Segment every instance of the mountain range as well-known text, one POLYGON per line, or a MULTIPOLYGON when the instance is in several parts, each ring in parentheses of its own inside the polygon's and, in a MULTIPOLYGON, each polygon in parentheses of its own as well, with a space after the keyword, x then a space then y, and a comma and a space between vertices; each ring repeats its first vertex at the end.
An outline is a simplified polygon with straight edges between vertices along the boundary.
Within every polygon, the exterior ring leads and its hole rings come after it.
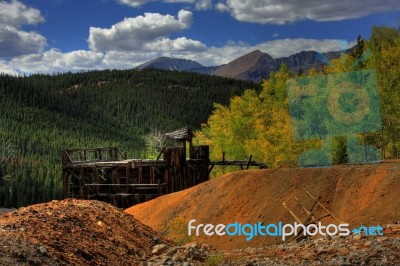
MULTIPOLYGON (((286 57, 274 58, 268 54, 259 50, 255 50, 236 59, 224 65, 207 67, 193 60, 165 57, 160 57, 138 66, 137 69, 154 69, 173 70, 199 73, 231 78, 259 83, 263 78, 268 79, 270 72, 278 71, 282 64, 286 64, 290 71, 296 74, 302 72, 307 73, 311 68, 320 69, 329 63, 329 61, 340 56, 342 53, 337 51, 324 53, 319 53, 315 51, 303 51, 286 57)), ((351 49, 345 51, 345 53, 349 52, 351 49)))

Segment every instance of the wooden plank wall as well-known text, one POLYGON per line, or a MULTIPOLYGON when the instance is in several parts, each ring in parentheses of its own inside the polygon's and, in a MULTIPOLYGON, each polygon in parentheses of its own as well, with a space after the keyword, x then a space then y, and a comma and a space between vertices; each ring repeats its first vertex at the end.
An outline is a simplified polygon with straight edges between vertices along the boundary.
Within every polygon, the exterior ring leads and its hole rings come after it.
MULTIPOLYGON (((125 197, 124 200, 131 195, 136 195, 135 186, 139 188, 143 185, 142 189, 143 191, 142 196, 147 199, 147 195, 157 196, 182 190, 198 184, 204 181, 208 180, 209 166, 209 150, 208 146, 191 146, 190 150, 190 158, 186 159, 186 152, 185 147, 168 147, 163 150, 163 159, 151 161, 147 160, 127 160, 123 161, 118 159, 119 151, 114 148, 98 149, 68 150, 62 151, 63 169, 63 190, 65 198, 69 197, 87 199, 98 199, 108 201, 118 206, 120 203, 119 199, 125 197), (106 157, 117 161, 108 162, 104 158, 106 157), (88 157, 89 152, 93 155, 88 157), (88 160, 86 163, 84 159, 88 160)), ((127 201, 121 205, 134 204, 134 201, 127 201)))

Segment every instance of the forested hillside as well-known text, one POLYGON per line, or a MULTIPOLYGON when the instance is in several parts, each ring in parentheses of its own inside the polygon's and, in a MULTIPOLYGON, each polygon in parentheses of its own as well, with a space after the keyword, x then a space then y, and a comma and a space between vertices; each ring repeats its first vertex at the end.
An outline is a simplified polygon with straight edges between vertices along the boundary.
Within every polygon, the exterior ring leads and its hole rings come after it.
POLYGON ((241 95, 245 89, 253 88, 257 89, 258 85, 228 79, 197 74, 155 70, 107 70, 101 71, 20 77, 0 75, 0 206, 20 206, 59 198, 61 194, 61 168, 60 149, 65 148, 72 148, 102 146, 116 146, 127 153, 130 158, 142 158, 146 157, 144 136, 155 128, 164 132, 188 125, 195 129, 205 122, 212 111, 214 102, 228 104, 230 98, 236 95, 241 95))
MULTIPOLYGON (((286 66, 282 65, 279 71, 272 74, 269 79, 263 82, 261 92, 250 90, 245 92, 243 96, 237 96, 232 98, 229 105, 216 104, 213 113, 207 122, 197 134, 199 141, 210 145, 211 159, 220 159, 224 151, 228 159, 245 159, 252 155, 254 159, 262 161, 270 167, 298 166, 300 154, 307 150, 321 148, 321 140, 324 136, 317 137, 303 141, 296 140, 293 135, 288 103, 288 82, 292 81, 299 76, 290 72, 286 66)), ((378 109, 380 109, 381 124, 370 131, 359 130, 356 141, 363 147, 362 153, 370 146, 380 150, 382 159, 399 158, 400 152, 400 30, 386 27, 373 27, 370 40, 364 40, 359 37, 357 45, 352 52, 331 61, 329 66, 324 67, 321 71, 312 70, 308 73, 309 77, 320 77, 326 75, 341 73, 356 73, 365 70, 376 75, 375 91, 379 95, 378 99, 369 98, 367 106, 358 105, 361 111, 372 112, 370 108, 373 100, 377 100, 378 109)), ((346 146, 349 146, 349 137, 344 134, 336 134, 331 141, 333 162, 337 164, 349 162, 346 146)), ((314 121, 308 121, 309 128, 305 130, 312 131, 314 126, 329 129, 330 125, 318 120, 318 115, 324 116, 328 105, 328 99, 324 99, 321 110, 311 105, 307 108, 314 108, 314 121)), ((324 88, 315 83, 316 97, 319 90, 322 94, 324 88)), ((311 110, 303 110, 305 114, 311 110)))

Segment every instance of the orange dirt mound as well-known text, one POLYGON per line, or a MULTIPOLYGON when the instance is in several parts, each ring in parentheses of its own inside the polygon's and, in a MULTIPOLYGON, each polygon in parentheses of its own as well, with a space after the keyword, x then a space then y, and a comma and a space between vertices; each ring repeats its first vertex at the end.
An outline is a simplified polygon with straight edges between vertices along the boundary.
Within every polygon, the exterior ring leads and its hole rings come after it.
POLYGON ((0 215, 0 231, 2 235, 0 242, 0 265, 67 265, 139 265, 151 256, 153 246, 157 243, 170 243, 161 239, 158 234, 132 217, 109 204, 97 201, 67 199, 62 201, 54 201, 22 208, 16 211, 0 215))
MULTIPOLYGON (((196 223, 227 224, 234 222, 245 223, 251 223, 264 222, 264 224, 281 222, 294 224, 294 219, 283 206, 283 201, 303 222, 308 215, 302 210, 301 205, 309 209, 315 201, 305 192, 308 191, 315 196, 321 196, 320 202, 336 216, 340 221, 350 223, 350 228, 362 225, 374 225, 392 223, 400 220, 400 162, 389 162, 372 165, 353 165, 337 166, 326 168, 305 168, 250 170, 232 173, 209 181, 183 191, 163 196, 151 201, 130 208, 125 211, 158 232, 166 229, 172 221, 180 221, 187 226, 188 221, 196 218, 196 223)), ((251 247, 257 247, 262 244, 275 244, 281 241, 276 237, 269 237, 265 238, 258 236, 247 242, 244 236, 231 237, 227 236, 207 236, 202 235, 193 239, 202 243, 207 243, 221 249, 227 249, 251 247)), ((326 216, 326 212, 317 205, 314 209, 315 218, 326 216)), ((330 217, 321 218, 322 224, 339 223, 330 217)))

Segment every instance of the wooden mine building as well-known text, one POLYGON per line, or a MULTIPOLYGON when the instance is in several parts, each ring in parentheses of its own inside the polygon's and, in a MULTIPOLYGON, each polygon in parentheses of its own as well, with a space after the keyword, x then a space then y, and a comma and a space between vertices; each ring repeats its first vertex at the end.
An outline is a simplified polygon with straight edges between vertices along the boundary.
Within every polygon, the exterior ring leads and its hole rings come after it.
POLYGON ((174 140, 179 145, 172 147, 165 147, 156 160, 140 159, 128 159, 116 147, 106 148, 94 148, 62 150, 63 198, 96 199, 106 201, 121 207, 125 207, 154 198, 161 195, 185 189, 198 184, 209 179, 209 146, 192 146, 193 133, 188 127, 165 134, 169 138, 174 140), (185 154, 188 146, 189 154, 185 154))
POLYGON ((215 165, 227 166, 228 165, 235 165, 247 170, 250 166, 265 167, 262 163, 251 161, 252 156, 246 161, 226 161, 224 153, 221 162, 210 162, 209 155, 209 145, 194 146, 192 142, 194 135, 190 129, 186 127, 164 135, 175 142, 176 146, 163 148, 157 159, 128 159, 117 147, 99 148, 71 149, 62 150, 63 198, 95 199, 109 202, 119 207, 123 208, 152 199, 161 195, 178 191, 194 186, 209 179, 209 174, 215 165))

